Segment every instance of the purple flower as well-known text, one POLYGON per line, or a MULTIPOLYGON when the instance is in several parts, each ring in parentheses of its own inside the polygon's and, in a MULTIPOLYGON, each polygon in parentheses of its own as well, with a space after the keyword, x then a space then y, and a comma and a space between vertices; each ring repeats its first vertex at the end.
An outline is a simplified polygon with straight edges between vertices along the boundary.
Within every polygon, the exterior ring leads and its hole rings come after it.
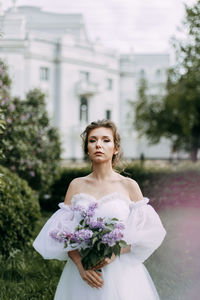
POLYGON ((59 230, 57 229, 56 229, 52 231, 48 234, 55 240, 56 240, 61 243, 63 241, 63 237, 59 230))
POLYGON ((35 172, 33 171, 31 171, 30 174, 33 178, 35 176, 35 172))
POLYGON ((116 241, 118 241, 122 239, 123 238, 123 234, 121 230, 117 229, 115 229, 109 233, 105 234, 102 238, 102 242, 106 244, 107 244, 112 247, 113 246, 115 245, 116 241))
POLYGON ((77 206, 73 206, 72 209, 74 211, 80 212, 80 213, 84 211, 84 207, 80 205, 75 205, 77 206))
POLYGON ((23 121, 26 119, 25 115, 21 115, 20 120, 23 121))
POLYGON ((125 229, 125 225, 122 223, 116 223, 115 225, 114 223, 114 228, 117 229, 124 230, 125 229))
POLYGON ((73 242, 80 244, 84 241, 84 242, 88 243, 93 234, 93 233, 91 230, 87 229, 82 229, 77 231, 76 231, 71 235, 70 240, 73 242))
POLYGON ((92 220, 88 219, 86 222, 87 226, 88 224, 90 228, 93 229, 97 228, 100 229, 104 229, 105 225, 104 224, 103 219, 99 219, 101 218, 97 219, 97 221, 92 220))
POLYGON ((89 210, 94 210, 98 207, 98 203, 96 202, 94 202, 89 205, 89 210))
POLYGON ((93 217, 94 215, 94 211, 90 209, 89 208, 86 212, 87 217, 93 217))
POLYGON ((10 112, 13 112, 15 109, 15 105, 11 103, 9 107, 8 108, 10 112))

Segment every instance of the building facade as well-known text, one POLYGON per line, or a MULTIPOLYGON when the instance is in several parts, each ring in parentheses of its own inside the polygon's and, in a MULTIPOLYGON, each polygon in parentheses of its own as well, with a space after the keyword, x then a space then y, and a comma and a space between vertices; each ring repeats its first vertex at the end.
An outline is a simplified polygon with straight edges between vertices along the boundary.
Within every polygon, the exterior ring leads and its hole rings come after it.
POLYGON ((156 93, 160 92, 158 88, 165 84, 166 76, 166 70, 169 66, 169 54, 157 55, 144 55, 134 54, 122 55, 104 48, 99 42, 94 43, 89 40, 82 14, 59 14, 42 11, 39 7, 23 6, 11 8, 0 16, 0 27, 3 35, 0 41, 0 57, 7 62, 12 80, 12 94, 24 98, 26 93, 31 89, 39 86, 46 94, 47 108, 53 122, 59 129, 62 141, 64 159, 82 159, 83 155, 80 140, 80 134, 88 123, 95 120, 104 118, 112 120, 118 125, 122 138, 122 144, 125 158, 133 159, 138 157, 142 154, 149 158, 168 158, 170 154, 169 144, 165 141, 156 146, 150 147, 145 139, 139 139, 132 125, 134 116, 131 112, 130 101, 137 101, 137 91, 141 76, 145 76, 150 86, 150 93, 156 93))

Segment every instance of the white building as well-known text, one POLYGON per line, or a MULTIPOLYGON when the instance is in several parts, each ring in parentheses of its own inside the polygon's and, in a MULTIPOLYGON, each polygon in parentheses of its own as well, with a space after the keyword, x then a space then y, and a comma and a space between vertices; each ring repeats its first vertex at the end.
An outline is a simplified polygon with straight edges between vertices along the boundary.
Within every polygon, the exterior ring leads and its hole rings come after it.
POLYGON ((80 134, 88 123, 94 120, 106 118, 112 120, 118 125, 122 138, 122 144, 125 158, 139 158, 142 152, 148 158, 168 158, 170 154, 169 145, 165 142, 149 148, 145 139, 138 139, 137 134, 131 126, 130 109, 128 101, 136 101, 139 78, 145 75, 153 92, 157 91, 157 83, 162 84, 166 81, 166 70, 169 66, 169 55, 140 55, 136 54, 122 55, 106 49, 100 44, 91 42, 88 38, 82 14, 60 14, 41 11, 40 7, 23 6, 10 9, 0 16, 0 28, 3 35, 0 41, 0 57, 7 62, 12 80, 12 94, 23 98, 30 89, 39 87, 47 93, 47 106, 53 122, 60 129, 63 145, 63 159, 77 159, 82 158, 82 152, 80 144, 80 134))

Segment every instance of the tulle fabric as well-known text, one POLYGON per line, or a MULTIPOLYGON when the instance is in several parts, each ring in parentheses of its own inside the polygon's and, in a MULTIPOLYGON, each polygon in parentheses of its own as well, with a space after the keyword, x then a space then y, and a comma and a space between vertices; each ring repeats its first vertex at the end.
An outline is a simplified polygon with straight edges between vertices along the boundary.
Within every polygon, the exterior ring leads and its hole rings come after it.
POLYGON ((131 203, 130 208, 131 206, 131 212, 126 223, 126 239, 127 243, 131 245, 131 252, 134 257, 135 258, 140 261, 143 262, 160 246, 166 234, 166 230, 164 228, 158 215, 152 206, 147 204, 149 201, 148 197, 140 201, 135 203, 131 203))
POLYGON ((63 229, 67 229, 72 232, 77 224, 77 223, 74 217, 73 211, 71 210, 69 206, 64 204, 65 203, 60 203, 59 205, 60 209, 57 210, 49 219, 43 227, 42 229, 36 238, 33 243, 33 247, 41 254, 44 259, 55 259, 62 260, 64 261, 68 259, 68 251, 73 250, 69 247, 65 249, 63 243, 59 243, 59 242, 54 240, 50 235, 50 232, 56 229, 65 230, 63 229))
POLYGON ((143 263, 161 244, 165 236, 166 232, 158 215, 151 205, 148 204, 148 197, 136 203, 125 197, 116 193, 114 193, 97 200, 93 197, 86 194, 78 194, 73 197, 72 206, 78 204, 87 206, 92 201, 98 201, 97 216, 116 217, 125 223, 126 227, 125 235, 125 239, 131 246, 131 252, 124 254, 116 258, 113 262, 102 269, 102 277, 104 281, 104 286, 100 289, 92 288, 85 282, 81 278, 77 268, 71 259, 68 257, 67 252, 71 250, 70 248, 64 249, 63 244, 53 240, 49 235, 49 232, 57 228, 73 230, 78 222, 71 208, 63 203, 59 204, 60 209, 52 215, 40 232, 33 244, 34 248, 46 259, 52 259, 67 260, 56 290, 54 300, 144 300, 155 300, 159 299, 158 294, 149 274, 143 263))

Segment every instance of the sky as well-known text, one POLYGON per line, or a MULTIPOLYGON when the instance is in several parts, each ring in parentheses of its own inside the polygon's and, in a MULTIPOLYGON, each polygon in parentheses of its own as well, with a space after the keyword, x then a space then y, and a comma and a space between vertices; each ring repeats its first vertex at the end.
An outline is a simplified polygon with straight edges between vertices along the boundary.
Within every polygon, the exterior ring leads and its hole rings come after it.
MULTIPOLYGON (((182 22, 184 15, 184 3, 190 6, 197 2, 193 0, 108 0, 35 0, 16 0, 17 6, 26 5, 39 6, 44 10, 53 12, 68 13, 82 13, 85 21, 89 37, 94 41, 97 39, 101 41, 103 45, 108 48, 115 49, 123 53, 164 53, 169 52, 171 48, 170 43, 170 38, 178 33, 178 27, 182 26, 182 22)), ((3 11, 13 4, 12 0, 1 0, 3 11)))

